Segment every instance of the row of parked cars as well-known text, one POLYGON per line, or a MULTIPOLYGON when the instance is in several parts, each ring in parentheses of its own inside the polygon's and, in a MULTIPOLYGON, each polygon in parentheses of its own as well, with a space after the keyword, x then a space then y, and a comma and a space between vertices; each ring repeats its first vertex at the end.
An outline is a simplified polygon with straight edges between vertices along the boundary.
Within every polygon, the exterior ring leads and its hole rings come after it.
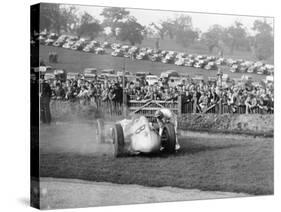
MULTIPOLYGON (((50 80, 52 81, 56 79, 62 81, 83 79, 89 81, 103 81, 107 79, 110 80, 115 80, 122 79, 123 75, 123 71, 119 71, 112 69, 85 68, 82 72, 68 72, 63 69, 56 69, 51 66, 40 66, 38 71, 40 72, 41 76, 46 80, 50 80)), ((176 86, 183 83, 183 81, 187 79, 187 76, 180 75, 177 71, 173 70, 163 71, 160 76, 152 74, 148 72, 140 72, 132 73, 128 71, 125 71, 124 75, 126 79, 130 82, 139 83, 145 80, 150 86, 156 83, 160 83, 165 81, 171 86, 176 86)))
POLYGON ((153 62, 161 62, 165 64, 174 64, 178 66, 194 67, 195 68, 209 70, 218 70, 218 66, 228 66, 230 72, 247 73, 254 73, 268 75, 273 75, 274 70, 274 66, 270 64, 266 64, 260 61, 256 62, 243 60, 244 59, 233 60, 235 59, 227 59, 223 57, 200 55, 187 54, 183 52, 169 51, 157 49, 147 48, 141 48, 134 46, 131 47, 127 45, 114 44, 113 49, 112 56, 117 57, 133 57, 138 60, 149 60, 153 62))
POLYGON ((256 73, 260 75, 273 75, 274 73, 274 66, 270 64, 265 64, 259 61, 260 62, 247 61, 241 60, 237 60, 235 61, 231 61, 230 66, 230 70, 231 72, 248 73, 256 73))
MULTIPOLYGON (((83 79, 89 81, 98 81, 102 82, 107 79, 108 80, 118 80, 122 79, 123 75, 123 71, 119 71, 112 69, 85 68, 82 72, 67 72, 63 69, 56 69, 50 66, 40 66, 38 70, 45 80, 49 80, 52 81, 56 79, 62 81, 83 79)), ((211 83, 216 83, 218 79, 217 77, 207 77, 207 78, 202 75, 197 75, 190 77, 187 75, 183 75, 174 70, 163 71, 160 75, 154 75, 148 72, 140 72, 132 73, 128 71, 125 71, 125 78, 130 82, 141 85, 141 83, 147 83, 148 85, 152 85, 156 84, 160 85, 164 83, 168 84, 171 87, 179 86, 180 85, 184 85, 186 81, 192 80, 194 82, 207 81, 211 83)), ((221 78, 223 88, 224 87, 232 86, 234 82, 237 85, 242 84, 246 82, 254 82, 250 76, 245 74, 240 78, 236 78, 230 79, 229 74, 223 74, 221 78)), ((267 83, 273 83, 273 76, 267 76, 264 82, 267 83)))
POLYGON ((83 38, 79 38, 78 36, 74 36, 64 35, 59 36, 58 34, 54 33, 49 34, 41 33, 40 32, 39 39, 39 43, 43 45, 51 46, 60 47, 77 51, 82 51, 90 53, 103 54, 105 54, 105 48, 109 48, 110 46, 108 42, 101 43, 97 41, 83 38))
POLYGON ((63 35, 59 35, 55 33, 51 33, 41 32, 39 36, 39 40, 40 44, 47 45, 52 45, 58 47, 80 51, 98 54, 105 54, 107 48, 110 52, 111 56, 116 57, 123 57, 140 60, 149 60, 153 62, 160 62, 166 64, 174 64, 178 66, 194 67, 195 68, 209 70, 217 70, 219 66, 228 66, 230 72, 249 73, 255 73, 260 74, 273 75, 274 70, 274 66, 269 64, 265 64, 259 61, 258 62, 248 61, 240 59, 236 60, 232 59, 227 59, 223 57, 201 55, 197 55, 189 54, 182 52, 170 51, 157 49, 146 47, 141 48, 137 46, 123 45, 116 43, 103 42, 81 38, 75 36, 63 35))

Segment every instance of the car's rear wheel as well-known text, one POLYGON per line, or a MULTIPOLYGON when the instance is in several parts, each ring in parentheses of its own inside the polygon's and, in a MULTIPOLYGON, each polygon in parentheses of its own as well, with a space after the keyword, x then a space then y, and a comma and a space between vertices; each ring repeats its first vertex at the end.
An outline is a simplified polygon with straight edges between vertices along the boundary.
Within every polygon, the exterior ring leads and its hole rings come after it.
POLYGON ((124 155, 124 138, 123 129, 121 125, 122 124, 115 124, 114 128, 113 126, 112 134, 114 146, 114 155, 115 157, 119 157, 124 155))
POLYGON ((98 119, 97 122, 97 132, 98 142, 100 143, 104 143, 105 141, 104 126, 104 121, 102 119, 98 119))
POLYGON ((170 123, 166 123, 164 127, 161 139, 162 146, 164 149, 163 151, 167 153, 174 153, 175 151, 176 139, 176 135, 174 127, 174 125, 170 123))

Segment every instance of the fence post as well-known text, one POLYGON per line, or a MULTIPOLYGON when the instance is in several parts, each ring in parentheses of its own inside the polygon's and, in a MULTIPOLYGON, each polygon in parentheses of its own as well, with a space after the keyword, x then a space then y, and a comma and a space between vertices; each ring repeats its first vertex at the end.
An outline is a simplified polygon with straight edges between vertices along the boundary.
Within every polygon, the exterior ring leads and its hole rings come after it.
POLYGON ((178 97, 178 116, 181 116, 182 112, 182 97, 180 94, 178 97))
POLYGON ((222 114, 222 101, 220 99, 219 104, 219 114, 222 114))
POLYGON ((122 107, 123 105, 122 109, 123 117, 126 118, 127 116, 127 101, 128 101, 126 93, 124 91, 123 96, 123 102, 122 107))

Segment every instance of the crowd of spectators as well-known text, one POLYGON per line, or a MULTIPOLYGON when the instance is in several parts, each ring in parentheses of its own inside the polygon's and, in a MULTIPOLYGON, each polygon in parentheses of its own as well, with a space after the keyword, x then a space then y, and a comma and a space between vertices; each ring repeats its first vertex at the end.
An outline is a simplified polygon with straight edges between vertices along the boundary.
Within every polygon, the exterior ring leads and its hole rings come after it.
MULTIPOLYGON (((269 85, 265 84, 260 86, 239 85, 235 84, 225 87, 220 86, 215 82, 206 82, 202 81, 196 82, 187 82, 183 85, 172 87, 160 82, 153 85, 148 85, 148 83, 144 81, 140 82, 130 82, 126 81, 125 87, 126 100, 142 100, 147 101, 152 100, 177 101, 180 96, 182 104, 189 104, 193 105, 192 112, 204 112, 213 105, 219 102, 223 105, 228 105, 229 112, 234 113, 238 112, 239 107, 245 107, 245 113, 252 113, 254 109, 259 108, 266 113, 272 113, 274 105, 273 85, 269 85)), ((110 102, 121 105, 123 101, 123 88, 122 78, 115 80, 108 80, 98 81, 100 80, 87 81, 82 79, 74 80, 67 80, 63 82, 56 80, 48 82, 52 91, 52 100, 78 101, 82 104, 92 104, 96 105, 102 102, 110 102)))

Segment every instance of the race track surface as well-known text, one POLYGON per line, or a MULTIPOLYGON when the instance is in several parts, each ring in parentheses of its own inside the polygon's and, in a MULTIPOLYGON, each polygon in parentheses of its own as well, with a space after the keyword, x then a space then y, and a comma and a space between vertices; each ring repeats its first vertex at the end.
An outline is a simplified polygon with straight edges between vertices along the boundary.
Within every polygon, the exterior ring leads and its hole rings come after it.
POLYGON ((144 155, 129 157, 113 158, 113 144, 102 144, 98 143, 94 124, 80 123, 63 123, 57 124, 53 123, 49 126, 41 126, 40 131, 40 177, 70 179, 77 179, 94 182, 105 182, 121 184, 141 185, 147 187, 159 188, 168 186, 184 189, 198 189, 202 191, 218 191, 238 193, 245 193, 253 195, 269 195, 273 194, 273 178, 274 174, 273 169, 273 138, 255 137, 251 136, 215 134, 187 132, 180 136, 179 141, 181 145, 181 150, 176 154, 168 154, 144 155))
POLYGON ((163 202, 180 201, 204 199, 243 197, 249 196, 247 194, 239 193, 202 191, 195 189, 184 189, 169 187, 154 188, 135 185, 124 185, 102 182, 93 182, 80 180, 68 179, 45 178, 41 178, 40 186, 41 188, 41 200, 40 204, 42 209, 55 209, 64 208, 85 207, 100 206, 121 205, 128 204, 151 203, 163 202))

